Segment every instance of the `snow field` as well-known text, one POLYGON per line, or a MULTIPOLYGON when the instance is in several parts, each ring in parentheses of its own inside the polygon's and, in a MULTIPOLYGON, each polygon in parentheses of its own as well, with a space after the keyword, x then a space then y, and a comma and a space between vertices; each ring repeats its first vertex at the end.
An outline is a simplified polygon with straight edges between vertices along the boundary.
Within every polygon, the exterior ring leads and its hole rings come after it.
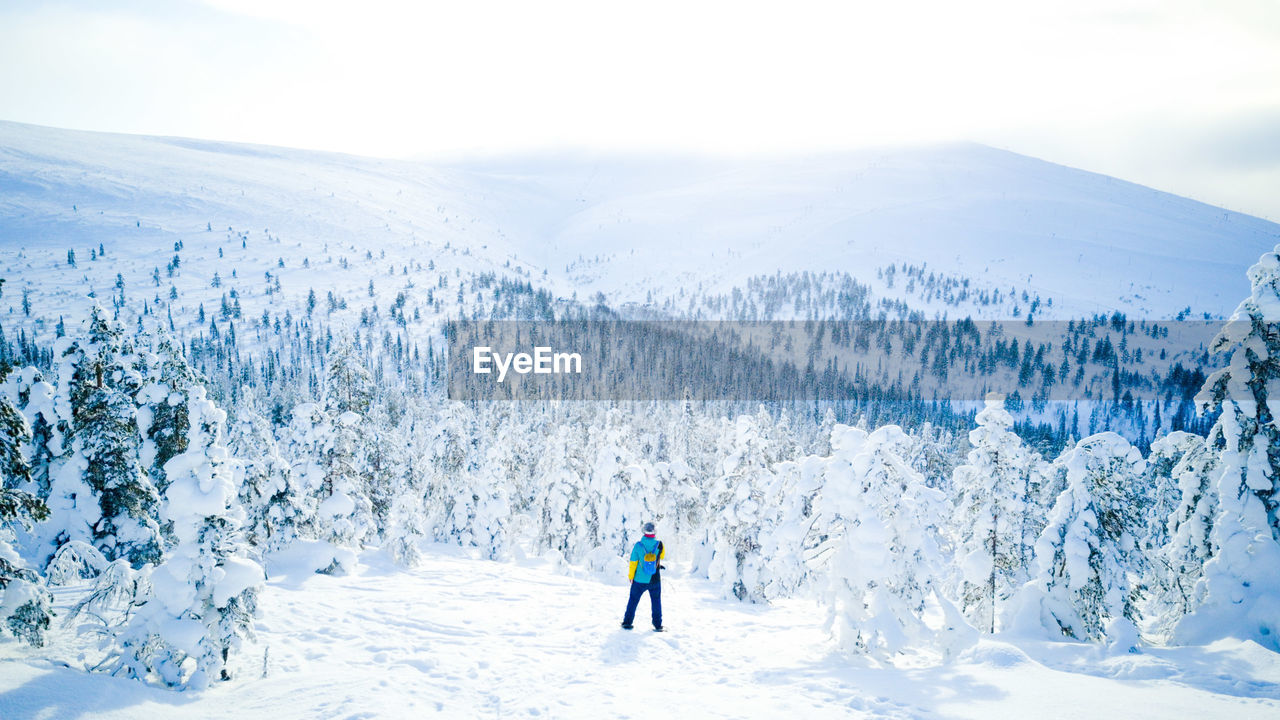
POLYGON ((559 574, 545 561, 502 563, 472 559, 454 546, 430 545, 418 570, 401 570, 380 551, 365 552, 358 570, 345 578, 275 571, 263 594, 257 641, 232 659, 237 678, 201 693, 180 693, 73 669, 78 659, 60 637, 52 646, 70 655, 46 661, 11 640, 0 646, 0 716, 9 720, 56 718, 331 718, 512 717, 589 718, 742 717, 869 718, 1113 717, 1140 718, 1198 717, 1243 719, 1275 717, 1280 710, 1280 657, 1251 643, 1235 641, 1106 657, 1093 645, 986 638, 951 664, 926 655, 907 655, 895 667, 834 655, 816 604, 796 600, 761 606, 716 599, 710 583, 683 577, 674 565, 664 581, 664 612, 670 633, 649 632, 647 600, 643 600, 633 632, 617 628, 627 593, 623 584, 559 574))

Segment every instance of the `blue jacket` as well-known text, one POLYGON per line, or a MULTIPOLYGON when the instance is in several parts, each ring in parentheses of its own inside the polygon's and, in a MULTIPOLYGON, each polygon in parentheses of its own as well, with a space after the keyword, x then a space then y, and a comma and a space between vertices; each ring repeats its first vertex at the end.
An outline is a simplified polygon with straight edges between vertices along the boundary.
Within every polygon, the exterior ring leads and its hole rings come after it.
POLYGON ((660 547, 661 543, 655 538, 645 537, 634 545, 630 558, 630 568, 629 577, 632 581, 644 584, 651 582, 658 574, 657 570, 651 575, 644 571, 643 562, 644 554, 656 554, 659 562, 665 554, 665 546, 660 547))

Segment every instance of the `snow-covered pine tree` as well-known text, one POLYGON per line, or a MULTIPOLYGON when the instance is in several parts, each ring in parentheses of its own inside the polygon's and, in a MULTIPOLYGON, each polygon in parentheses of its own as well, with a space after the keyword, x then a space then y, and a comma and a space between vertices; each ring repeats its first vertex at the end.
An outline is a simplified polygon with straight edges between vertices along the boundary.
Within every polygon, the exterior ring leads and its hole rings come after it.
POLYGON ((0 620, 8 631, 35 647, 42 647, 52 614, 50 594, 37 574, 28 568, 15 547, 16 528, 47 518, 48 510, 43 501, 21 488, 31 482, 31 470, 22 447, 31 440, 31 433, 27 421, 7 398, 0 398, 0 620))
MULTIPOLYGON (((499 452, 495 458, 504 482, 515 524, 521 523, 532 506, 532 499, 539 489, 535 484, 535 470, 538 460, 544 451, 546 430, 544 426, 543 414, 539 408, 501 403, 489 407, 492 445, 499 452)), ((518 530, 513 524, 510 530, 518 530)))
POLYGON ((333 419, 330 425, 324 460, 324 477, 320 502, 316 513, 325 531, 322 537, 338 547, 358 549, 375 534, 371 503, 366 492, 367 465, 365 454, 364 417, 347 410, 333 419))
POLYGON ((869 435, 860 429, 837 425, 832 434, 832 452, 815 505, 829 535, 816 554, 826 565, 827 584, 821 593, 828 608, 828 626, 841 650, 888 658, 911 644, 943 640, 923 620, 930 602, 939 604, 948 619, 959 615, 934 584, 942 566, 936 534, 945 499, 938 490, 927 487, 922 476, 903 459, 910 451, 911 439, 897 426, 884 426, 869 435))
POLYGON ((831 433, 837 423, 835 413, 831 407, 826 407, 821 422, 815 431, 811 451, 814 456, 826 457, 831 455, 831 433))
POLYGON ((649 509, 650 477, 631 444, 635 432, 620 408, 609 408, 591 429, 587 454, 591 461, 588 479, 589 509, 585 514, 596 521, 594 542, 597 550, 588 561, 594 570, 605 570, 609 565, 608 558, 615 559, 628 556, 635 539, 636 528, 647 520, 658 520, 649 509))
POLYGON ((405 444, 411 442, 407 434, 401 432, 400 421, 404 420, 404 411, 399 402, 386 399, 371 404, 365 418, 365 423, 369 430, 365 435, 363 445, 365 468, 365 491, 370 503, 372 528, 370 540, 379 535, 385 540, 389 525, 392 506, 400 489, 406 468, 404 461, 409 459, 404 454, 405 444))
MULTIPOLYGON (((87 484, 85 474, 87 460, 83 452, 78 452, 72 433, 74 425, 71 390, 76 360, 83 355, 78 345, 66 336, 55 341, 54 354, 56 361, 52 383, 32 383, 24 411, 29 416, 39 408, 50 417, 55 418, 45 451, 47 465, 43 469, 50 484, 46 502, 50 512, 46 520, 36 525, 29 543, 29 554, 37 567, 46 569, 58 551, 69 543, 91 546, 95 543, 94 532, 103 515, 93 489, 87 484)), ((32 458, 39 458, 41 453, 33 447, 32 458)), ((96 549, 92 553, 102 556, 96 549)))
POLYGON ((951 485, 955 475, 955 469, 958 465, 963 441, 959 441, 957 435, 943 427, 938 427, 926 421, 914 435, 915 441, 912 456, 908 458, 909 464, 924 476, 928 485, 941 491, 950 498, 957 492, 951 485))
POLYGON ((325 495, 325 457, 329 440, 329 419, 317 403, 303 403, 293 407, 288 425, 282 432, 282 452, 290 464, 289 473, 292 491, 285 497, 290 509, 286 515, 291 518, 294 530, 300 538, 319 539, 324 531, 317 514, 318 504, 325 495))
POLYGON ((757 416, 742 415, 734 421, 728 455, 724 458, 719 475, 713 482, 709 500, 717 512, 711 516, 695 554, 695 572, 703 573, 719 587, 724 596, 750 602, 766 602, 767 574, 762 570, 766 559, 761 553, 761 537, 776 525, 774 514, 779 508, 765 504, 765 492, 780 482, 774 473, 781 449, 770 433, 772 421, 762 410, 757 416))
POLYGON ((461 495, 459 488, 468 474, 474 472, 478 464, 475 447, 478 435, 473 412, 466 404, 458 402, 445 402, 439 406, 435 423, 431 423, 432 433, 429 442, 430 464, 427 480, 426 501, 427 524, 432 530, 435 541, 443 542, 457 542, 452 533, 453 523, 451 519, 457 501, 461 495))
POLYGON ((352 412, 362 415, 367 413, 375 394, 375 388, 373 378, 357 356, 355 350, 355 341, 348 336, 335 340, 330 351, 325 358, 326 374, 325 381, 325 410, 336 416, 346 412, 352 412))
POLYGON ((29 462, 31 469, 31 479, 28 490, 42 500, 48 500, 52 489, 53 477, 65 451, 63 445, 67 423, 55 406, 56 388, 46 381, 42 372, 34 367, 25 367, 12 370, 0 385, 0 397, 6 398, 19 409, 31 428, 31 439, 26 445, 29 449, 29 462))
POLYGON ((1210 533, 1212 556, 1204 565, 1203 604, 1179 623, 1174 635, 1181 642, 1202 642, 1228 635, 1250 638, 1274 650, 1280 650, 1280 468, 1280 429, 1276 413, 1280 408, 1280 246, 1264 255, 1248 271, 1252 289, 1209 348, 1229 356, 1228 366, 1211 374, 1195 401, 1200 412, 1222 411, 1207 440, 1218 454, 1219 472, 1216 481, 1217 504, 1210 533))
POLYGON ((290 465, 281 453, 270 424, 261 413, 256 393, 246 392, 237 407, 236 418, 229 428, 228 445, 232 454, 240 461, 238 487, 239 501, 246 515, 244 530, 247 542, 260 554, 281 550, 297 537, 296 508, 293 498, 297 491, 290 485, 290 465))
POLYGON ((0 384, 0 396, 19 410, 31 429, 30 439, 21 445, 30 469, 30 480, 16 487, 30 493, 43 502, 49 511, 42 521, 10 527, 16 538, 15 547, 20 548, 26 562, 34 568, 44 569, 60 543, 72 541, 71 533, 79 532, 75 540, 90 540, 92 525, 101 517, 91 492, 84 484, 78 468, 63 469, 71 455, 67 451, 67 433, 69 426, 69 403, 57 402, 58 390, 44 380, 44 376, 35 366, 13 369, 0 384), (76 511, 76 499, 81 491, 87 501, 79 504, 89 509, 92 518, 86 518, 76 511), (55 480, 65 472, 72 482, 58 483, 55 493, 55 480))
POLYGON ((1035 547, 1035 569, 1031 582, 1024 586, 1011 604, 1011 624, 1022 631, 1041 629, 1055 636, 1089 640, 1107 639, 1112 646, 1125 650, 1137 643, 1138 602, 1143 589, 1138 579, 1142 571, 1138 539, 1145 509, 1136 486, 1146 464, 1139 451, 1120 435, 1106 431, 1083 439, 1060 459, 1065 470, 1066 487, 1059 495, 1035 547))
POLYGON ((799 590, 809 577, 805 559, 810 530, 814 521, 814 501, 821 482, 825 459, 813 455, 797 461, 785 460, 774 465, 771 470, 770 481, 761 488, 763 506, 770 508, 769 517, 770 521, 758 536, 762 580, 760 592, 762 597, 770 601, 791 596, 799 590))
POLYGON ((384 476, 388 484, 387 495, 390 499, 383 531, 384 544, 398 562, 407 567, 416 566, 420 559, 419 543, 430 536, 425 504, 428 459, 420 447, 414 419, 415 410, 406 410, 401 422, 387 425, 379 436, 384 448, 383 456, 385 463, 384 476))
POLYGON ((139 427, 144 439, 141 454, 141 459, 158 491, 163 494, 168 482, 163 468, 168 460, 184 451, 188 433, 188 411, 186 407, 187 389, 199 383, 199 377, 187 362, 182 349, 166 336, 160 340, 155 353, 146 358, 147 376, 137 394, 139 427))
POLYGON ((326 357, 325 408, 328 415, 327 434, 323 458, 324 480, 317 510, 319 519, 326 529, 322 537, 336 546, 356 549, 377 535, 369 489, 371 476, 368 460, 370 448, 376 441, 367 418, 374 391, 372 377, 356 357, 352 340, 337 340, 326 357))
POLYGON ((94 543, 108 559, 127 558, 134 567, 160 561, 162 549, 157 513, 159 496, 139 457, 142 442, 137 423, 135 399, 141 379, 127 356, 129 349, 122 343, 120 329, 107 318, 101 307, 94 306, 85 338, 64 356, 73 364, 70 381, 71 429, 75 452, 82 457, 83 481, 97 498, 101 514, 92 531, 94 543))
POLYGON ((704 499, 704 484, 682 454, 667 461, 658 461, 651 464, 656 496, 652 499, 654 515, 663 519, 663 534, 673 539, 672 545, 681 538, 697 537, 703 524, 703 516, 707 509, 704 499))
POLYGON ((1144 516, 1144 527, 1139 536, 1145 552, 1150 558, 1167 544, 1169 523, 1180 501, 1180 494, 1175 470, 1186 456, 1203 448, 1205 444, 1204 438, 1191 433, 1177 431, 1158 438, 1151 443, 1145 470, 1140 485, 1140 490, 1146 497, 1150 512, 1144 516))
POLYGON ((590 522, 582 514, 586 508, 585 497, 584 464, 579 454, 584 443, 576 425, 561 424, 550 438, 535 470, 539 490, 535 506, 539 520, 537 547, 541 550, 555 551, 569 561, 578 561, 590 548, 590 522))
POLYGON ((502 559, 508 555, 513 534, 510 527, 513 520, 510 482, 503 469, 502 463, 503 453, 496 445, 490 444, 477 472, 466 477, 471 485, 460 490, 467 496, 458 506, 467 508, 467 514, 459 513, 455 528, 460 537, 470 538, 468 544, 478 547, 488 559, 502 559))
POLYGON ((163 562, 151 571, 140 598, 133 599, 137 609, 117 635, 118 646, 114 660, 108 666, 113 673, 144 679, 154 677, 167 685, 202 689, 213 681, 229 679, 228 656, 246 638, 251 638, 258 594, 265 576, 260 566, 250 558, 241 533, 242 514, 236 500, 234 463, 222 441, 225 414, 206 398, 203 387, 190 387, 187 402, 189 424, 186 450, 170 459, 164 470, 170 479, 163 505, 164 519, 172 525, 175 543, 163 562))
POLYGON ((1150 529, 1144 542, 1149 558, 1150 617, 1154 622, 1153 631, 1165 635, 1179 619, 1199 606, 1203 598, 1203 567, 1212 550, 1210 535, 1217 499, 1214 480, 1217 476, 1217 454, 1201 436, 1178 431, 1158 440, 1152 444, 1148 465, 1155 469, 1154 486, 1159 494, 1149 516, 1150 529))
POLYGON ((660 489, 655 508, 665 520, 667 531, 687 537, 694 537, 703 527, 708 506, 705 496, 709 486, 704 479, 713 476, 710 469, 718 466, 708 438, 715 435, 705 413, 695 413, 692 403, 688 398, 673 409, 674 418, 662 425, 664 429, 670 428, 667 442, 669 461, 656 463, 654 468, 660 489))
POLYGON ((1028 480, 1028 495, 1029 507, 1023 518, 1024 534, 1033 550, 1029 559, 1030 571, 1034 572, 1034 546, 1047 525, 1050 513, 1058 497, 1067 486, 1067 458, 1074 450, 1077 443, 1074 437, 1068 436, 1062 449, 1053 460, 1048 460, 1036 453, 1029 469, 1028 480))
POLYGON ((967 462, 955 468, 952 486, 958 494, 953 522, 961 571, 960 599, 965 614, 975 626, 993 634, 997 628, 1000 608, 1028 578, 1034 536, 1030 535, 1026 520, 1033 509, 1029 493, 1029 478, 1034 456, 1012 431, 1013 417, 1004 409, 1003 396, 994 395, 987 398, 984 409, 976 415, 977 427, 968 434, 973 448, 967 455, 967 462))

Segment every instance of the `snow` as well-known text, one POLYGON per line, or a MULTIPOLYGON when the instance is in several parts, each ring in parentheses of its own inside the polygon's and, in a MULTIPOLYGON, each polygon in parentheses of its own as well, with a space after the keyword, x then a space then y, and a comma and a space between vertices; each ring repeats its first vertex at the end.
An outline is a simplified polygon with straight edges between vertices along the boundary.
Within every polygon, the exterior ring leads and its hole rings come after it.
POLYGON ((344 517, 351 514, 355 509, 355 504, 350 496, 338 490, 320 504, 318 511, 322 517, 344 517))
POLYGON ((228 601, 251 587, 260 583, 265 579, 262 568, 258 563, 238 557, 227 557, 215 570, 213 576, 215 584, 215 590, 212 598, 216 607, 225 607, 228 601))
MULTIPOLYGON (((51 520, 24 544, 37 561, 62 530, 71 541, 52 568, 63 618, 97 571, 101 587, 142 579, 128 648, 164 640, 167 656, 120 658, 139 675, 189 687, 185 694, 83 671, 104 653, 64 625, 42 653, 0 639, 0 717, 508 716, 799 716, 803 717, 1276 715, 1280 664, 1274 646, 1280 555, 1254 491, 1271 488, 1265 443, 1223 455, 1232 467, 1213 471, 1224 506, 1204 501, 1180 510, 1179 554, 1199 553, 1184 571, 1212 606, 1180 627, 1189 647, 1167 648, 1130 621, 1151 517, 1114 517, 1138 506, 1147 471, 1140 452, 1114 432, 1087 437, 1050 467, 1024 449, 994 396, 978 415, 967 465, 934 467, 927 453, 965 454, 888 426, 863 429, 835 425, 811 446, 768 415, 637 423, 617 408, 547 428, 554 443, 527 442, 523 419, 496 414, 485 420, 417 403, 370 403, 379 393, 413 395, 364 367, 342 332, 324 361, 323 395, 300 382, 270 414, 292 418, 278 439, 243 400, 219 410, 200 389, 148 383, 130 412, 142 434, 184 402, 190 412, 189 447, 166 462, 164 507, 174 543, 157 567, 110 563, 85 543, 97 521, 83 450, 52 464, 51 520), (657 517, 674 549, 666 574, 668 635, 619 632, 626 554, 640 521, 657 517), (964 614, 1004 627, 972 601, 956 606, 950 586, 987 580, 1007 555, 1019 566, 990 602, 1009 605, 1023 634, 980 635, 964 614), (265 446, 236 458, 221 441, 227 411, 265 446), (1017 598, 1025 546, 1043 524, 1037 575, 1017 598), (643 429, 659 431, 676 456, 655 462, 643 429), (270 543, 242 545, 246 508, 250 535, 278 525, 270 543), (223 649, 231 649, 232 683, 216 683, 223 649), (435 546, 420 554, 423 538, 448 539, 469 549, 435 546), (975 512, 950 519, 968 487, 975 512), (985 549, 995 536, 1012 551, 994 560, 985 549), (1008 503, 988 502, 982 488, 1009 490, 1008 503), (1064 626, 1096 643, 1060 642, 1064 626)), ((193 141, 80 133, 0 123, 0 244, 12 302, 30 292, 34 316, 10 310, 6 330, 47 342, 117 281, 124 327, 174 324, 178 341, 205 329, 206 310, 233 298, 246 353, 273 349, 258 312, 301 313, 312 288, 345 296, 324 322, 334 330, 399 292, 410 295, 413 321, 399 317, 407 342, 435 341, 455 287, 461 313, 480 272, 526 279, 560 299, 600 292, 622 311, 628 301, 695 312, 697 296, 738 290, 750 276, 849 269, 881 299, 901 299, 920 311, 1000 317, 1009 307, 948 306, 871 276, 885 263, 913 263, 1015 298, 1023 288, 1048 296, 1049 316, 1120 309, 1135 317, 1228 312, 1244 265, 1280 237, 1280 226, 1110 179, 970 144, 786 160, 514 160, 450 167, 193 141)), ((1205 390, 1225 391, 1226 447, 1235 448, 1262 408, 1249 395, 1250 357, 1276 357, 1275 347, 1235 324, 1217 342, 1238 351, 1205 390)), ((45 425, 70 418, 69 360, 47 384, 23 369, 0 389, 45 425)), ((1248 273, 1255 289, 1236 317, 1280 318, 1279 255, 1269 251, 1248 273)), ((1167 488, 1207 488, 1207 466, 1172 469, 1167 488)), ((109 543, 145 543, 160 528, 133 524, 117 529, 109 543)), ((105 374, 111 387, 146 379, 125 361, 105 374)), ((103 348, 58 340, 72 360, 103 348)), ((158 445, 148 439, 137 450, 149 473, 158 445)), ((55 428, 47 446, 54 452, 68 440, 55 428)))
POLYGON ((193 327, 196 306, 215 307, 226 288, 210 287, 215 273, 240 294, 245 318, 299 308, 311 287, 355 297, 378 275, 378 303, 387 307, 405 279, 425 289, 453 271, 523 275, 562 298, 604 292, 612 304, 659 302, 692 292, 727 293, 751 277, 805 271, 848 271, 882 297, 909 300, 916 309, 959 317, 1008 317, 1008 305, 948 307, 876 280, 875 270, 893 263, 909 263, 974 281, 975 287, 1002 290, 1029 288, 1054 302, 1037 319, 1121 310, 1133 317, 1172 317, 1185 307, 1224 317, 1246 289, 1240 272, 1280 238, 1279 225, 1125 182, 978 145, 901 148, 791 159, 638 158, 622 156, 520 158, 449 166, 223 143, 70 131, 0 122, 0 247, 7 251, 11 306, 26 288, 48 331, 60 312, 73 318, 90 288, 105 294, 121 272, 131 293, 162 294, 172 282, 179 294, 172 310, 179 326, 193 327), (186 243, 180 271, 153 287, 150 274, 167 260, 178 241, 186 243), (284 298, 263 293, 256 281, 267 271, 282 281, 284 298), (82 257, 101 242, 107 248, 108 264, 82 257), (66 265, 67 249, 79 250, 77 268, 66 265), (392 266, 410 272, 393 280, 385 272, 392 266), (431 259, 435 272, 416 266, 431 259))
POLYGON ((907 657, 895 667, 833 654, 818 606, 789 600, 766 607, 720 599, 713 584, 685 577, 678 566, 664 573, 664 609, 671 632, 623 631, 617 627, 626 592, 619 584, 566 576, 541 560, 512 564, 471 559, 455 548, 432 545, 416 570, 404 571, 378 550, 364 553, 357 574, 271 580, 263 596, 257 639, 232 660, 237 679, 200 693, 176 693, 134 681, 79 671, 74 650, 46 661, 10 640, 0 645, 0 718, 184 718, 453 717, 659 718, 663 717, 950 718, 1029 717, 1080 718, 1269 718, 1280 712, 1280 657, 1246 641, 1223 640, 1208 646, 1160 649, 1108 657, 1086 644, 983 639, 949 664, 927 656, 907 657))

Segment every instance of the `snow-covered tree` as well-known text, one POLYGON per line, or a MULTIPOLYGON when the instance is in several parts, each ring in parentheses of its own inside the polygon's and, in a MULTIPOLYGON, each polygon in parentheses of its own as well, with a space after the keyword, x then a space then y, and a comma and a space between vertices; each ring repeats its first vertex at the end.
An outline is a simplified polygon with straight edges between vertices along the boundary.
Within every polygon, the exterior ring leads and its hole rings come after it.
POLYGON ((957 555, 962 571, 960 598, 964 612, 971 622, 989 632, 996 632, 999 609, 1028 578, 1033 537, 1026 521, 1032 511, 1029 487, 1029 476, 1035 458, 1012 431, 1013 417, 1004 409, 1003 396, 991 396, 976 417, 977 427, 968 434, 973 449, 968 453, 966 463, 955 468, 952 486, 958 494, 953 524, 958 540, 957 555))
POLYGON ((162 494, 168 483, 163 467, 168 460, 184 451, 188 430, 187 389, 199 383, 199 378, 187 362, 183 350, 167 337, 160 340, 156 353, 146 358, 147 373, 137 394, 138 407, 138 424, 144 440, 141 452, 141 459, 158 491, 162 494))
POLYGON ((535 483, 535 473, 538 462, 544 450, 546 430, 543 426, 543 413, 532 407, 502 403, 491 405, 488 409, 491 445, 498 452, 494 459, 504 480, 515 522, 522 522, 539 488, 535 483))
POLYGON ((1217 503, 1210 533, 1212 556, 1204 565, 1203 604, 1179 623, 1175 636, 1184 642, 1202 642, 1228 634, 1249 638, 1280 651, 1280 426, 1280 313, 1280 247, 1263 255, 1248 272, 1252 290, 1210 346, 1212 351, 1228 354, 1228 366, 1211 374, 1195 400, 1201 412, 1222 411, 1208 437, 1209 444, 1218 452, 1217 503))
POLYGON ((1210 534, 1217 501, 1214 481, 1217 476, 1217 455, 1201 436, 1183 432, 1174 432, 1152 444, 1148 465, 1155 470, 1152 484, 1158 496, 1149 513, 1149 529, 1144 545, 1149 558, 1151 605, 1150 615, 1155 622, 1154 630, 1163 634, 1177 621, 1200 605, 1203 599, 1203 566, 1212 553, 1210 534))
POLYGON ((436 421, 430 425, 431 435, 428 441, 430 460, 425 499, 428 526, 432 529, 434 539, 441 542, 457 541, 451 534, 453 507, 459 495, 459 488, 469 473, 474 472, 478 464, 474 445, 477 441, 478 431, 474 424, 474 414, 467 405, 457 402, 446 402, 437 409, 436 421))
POLYGON ((239 501, 246 514, 244 530, 247 543, 264 553, 282 549, 297 536, 296 506, 293 497, 298 491, 290 485, 290 465, 282 454, 269 422, 261 413, 255 393, 248 393, 242 398, 228 433, 228 446, 234 456, 240 461, 238 485, 239 501))
POLYGON ((720 587, 725 596, 751 602, 765 602, 769 578, 764 566, 768 558, 761 553, 762 544, 777 524, 776 513, 779 507, 765 503, 765 492, 774 490, 781 481, 774 472, 787 441, 774 435, 781 429, 762 411, 755 416, 742 415, 734 422, 727 454, 709 492, 710 505, 718 512, 711 516, 696 554, 696 571, 703 573, 720 587))
MULTIPOLYGON (((317 537, 339 548, 357 549, 376 534, 372 504, 369 494, 371 475, 368 462, 369 450, 376 443, 367 416, 374 393, 372 377, 356 356, 354 342, 348 338, 335 342, 325 359, 326 367, 323 414, 310 407, 295 409, 295 420, 310 424, 310 450, 317 455, 322 477, 316 498, 317 537)), ((336 563, 330 570, 338 570, 336 563)))
POLYGON ((151 571, 141 596, 134 599, 136 610, 115 638, 119 644, 111 672, 144 679, 154 677, 167 685, 201 689, 213 681, 230 679, 227 663, 230 652, 252 635, 258 595, 264 576, 261 567, 249 557, 241 532, 242 514, 238 507, 233 460, 222 441, 225 414, 206 398, 203 387, 189 388, 187 404, 189 421, 187 449, 169 460, 164 469, 170 481, 164 499, 163 518, 172 525, 175 543, 163 562, 151 571))
POLYGON ((931 422, 925 422, 914 436, 912 455, 908 459, 909 464, 925 477, 926 483, 951 497, 955 491, 952 486, 955 470, 959 463, 962 443, 953 432, 941 427, 935 427, 931 422))
POLYGON ((1142 568, 1137 535, 1141 532, 1143 507, 1137 484, 1146 464, 1138 450, 1116 433, 1104 432, 1085 438, 1061 458, 1065 471, 1066 488, 1059 494, 1035 547, 1035 570, 1032 578, 1012 604, 1013 624, 1020 629, 1042 628, 1059 637, 1095 640, 1107 639, 1112 645, 1126 650, 1137 642, 1138 603, 1143 589, 1139 579, 1142 568))
POLYGON ((576 561, 590 549, 591 532, 586 518, 582 516, 586 506, 585 500, 586 492, 584 463, 578 454, 582 449, 582 439, 575 436, 576 427, 561 425, 549 440, 535 471, 540 489, 535 507, 539 520, 538 546, 540 550, 554 550, 570 561, 576 561))
POLYGON ((448 516, 447 531, 449 539, 466 547, 477 547, 488 559, 501 559, 508 555, 512 532, 510 527, 512 516, 509 483, 502 469, 500 449, 490 445, 477 468, 456 478, 452 486, 452 501, 448 516))
POLYGON ((100 307, 95 307, 89 322, 86 337, 63 357, 71 362, 70 395, 72 416, 71 429, 75 452, 80 456, 83 481, 98 499, 100 515, 92 530, 94 543, 108 559, 127 558, 135 567, 160 560, 162 548, 157 513, 159 496, 141 461, 139 454, 142 442, 137 423, 135 398, 141 378, 127 359, 119 328, 106 318, 100 307))
POLYGON ((367 468, 364 452, 364 418, 355 412, 343 411, 328 426, 328 436, 325 448, 323 488, 317 514, 326 532, 321 536, 336 546, 358 548, 375 533, 371 503, 365 489, 367 468))
POLYGON ((43 373, 35 367, 25 367, 13 370, 0 384, 0 396, 9 400, 22 414, 31 429, 31 437, 27 444, 31 476, 29 491, 42 500, 48 500, 52 491, 53 478, 65 454, 64 440, 69 418, 58 411, 55 404, 56 388, 47 381, 43 373))
POLYGON ((927 608, 936 602, 951 622, 958 614, 935 585, 942 566, 937 536, 937 520, 942 516, 944 499, 940 492, 927 486, 922 476, 903 459, 910 451, 911 439, 897 426, 884 426, 869 435, 860 429, 837 425, 832 434, 833 455, 826 469, 823 485, 815 502, 817 512, 823 515, 829 536, 818 552, 826 564, 827 582, 822 594, 829 609, 828 625, 840 649, 887 658, 912 644, 940 641, 940 637, 924 620, 927 608))
POLYGON ((354 342, 351 338, 341 338, 336 340, 326 358, 325 406, 327 411, 336 416, 349 411, 361 415, 367 413, 374 396, 374 380, 356 354, 354 342))
POLYGON ((647 520, 656 519, 650 510, 648 501, 652 494, 650 486, 656 484, 631 445, 635 433, 624 414, 618 408, 610 408, 590 434, 587 455, 591 460, 588 477, 589 509, 585 511, 586 517, 592 518, 595 544, 600 552, 590 562, 595 569, 604 569, 606 557, 624 557, 628 555, 635 540, 635 529, 647 520))
POLYGON ((411 440, 399 427, 404 415, 397 401, 383 401, 372 404, 364 418, 364 425, 367 429, 361 439, 364 469, 361 478, 363 482, 363 492, 370 502, 371 522, 370 540, 380 535, 385 539, 392 507, 405 479, 406 462, 405 447, 411 440))
POLYGON ((769 481, 761 489, 762 505, 770 509, 769 522, 758 536, 762 582, 759 589, 760 596, 770 601, 791 596, 801 588, 808 576, 806 557, 809 533, 814 521, 814 501, 822 480, 825 459, 813 455, 797 461, 785 460, 773 466, 769 481))
POLYGON ((420 560, 419 543, 431 535, 426 510, 426 486, 429 459, 419 444, 411 414, 407 413, 400 423, 387 425, 378 437, 383 447, 382 457, 384 461, 382 474, 387 485, 386 494, 390 499, 382 532, 385 545, 397 561, 408 567, 414 567, 420 560))
POLYGON ((288 511, 284 514, 291 519, 294 530, 300 538, 319 539, 323 529, 316 511, 321 499, 325 495, 325 457, 329 440, 328 418, 320 406, 314 403, 304 403, 293 407, 288 425, 281 433, 281 449, 290 464, 289 470, 292 492, 287 495, 288 511))
POLYGON ((48 514, 47 507, 39 498, 20 488, 31 482, 31 469, 21 447, 32 439, 27 421, 6 398, 0 398, 0 620, 9 632, 36 647, 42 646, 52 616, 51 597, 38 575, 28 568, 14 546, 17 528, 45 518, 48 514))
POLYGON ((1149 511, 1143 518, 1144 525, 1139 537, 1146 554, 1151 555, 1164 547, 1168 540, 1168 528, 1171 518, 1181 501, 1176 469, 1187 456, 1203 449, 1205 445, 1204 438, 1191 433, 1177 431, 1158 438, 1151 443, 1143 476, 1138 489, 1144 494, 1149 511))

